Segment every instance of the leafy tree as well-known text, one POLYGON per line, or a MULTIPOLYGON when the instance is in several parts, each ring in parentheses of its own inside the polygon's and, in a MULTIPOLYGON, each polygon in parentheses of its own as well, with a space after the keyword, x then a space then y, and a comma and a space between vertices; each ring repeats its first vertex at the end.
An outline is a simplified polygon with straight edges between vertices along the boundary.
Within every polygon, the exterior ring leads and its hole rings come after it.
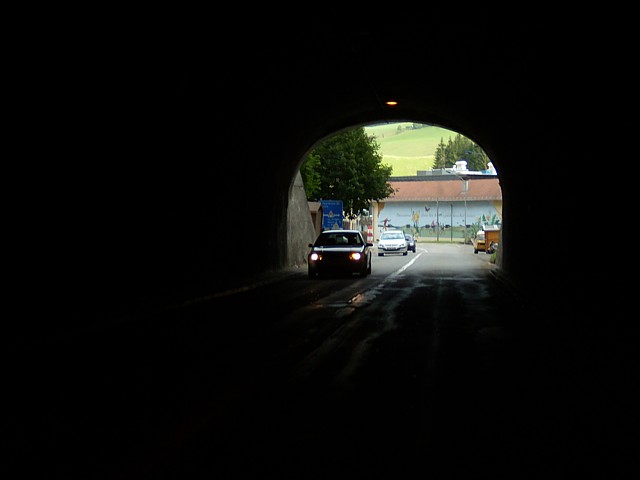
POLYGON ((342 131, 322 141, 305 158, 300 170, 308 200, 332 199, 343 201, 345 216, 353 219, 364 209, 369 209, 371 201, 379 201, 394 193, 393 187, 388 181, 392 173, 392 167, 382 163, 382 156, 379 152, 379 146, 373 137, 367 136, 363 127, 342 131))
POLYGON ((320 164, 320 158, 316 155, 310 152, 300 168, 300 171, 303 181, 307 198, 311 198, 315 197, 319 194, 321 187, 321 181, 319 168, 320 164))

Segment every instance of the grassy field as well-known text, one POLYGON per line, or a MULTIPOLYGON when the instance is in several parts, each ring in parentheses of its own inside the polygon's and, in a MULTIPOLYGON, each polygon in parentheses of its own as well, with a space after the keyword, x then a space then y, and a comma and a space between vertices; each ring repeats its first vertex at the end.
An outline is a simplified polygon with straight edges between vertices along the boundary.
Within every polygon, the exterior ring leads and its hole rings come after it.
POLYGON ((404 122, 402 123, 387 123, 365 127, 365 132, 370 135, 375 135, 376 141, 380 146, 380 152, 383 157, 383 163, 392 166, 393 170, 392 176, 415 176, 418 170, 427 170, 432 168, 436 148, 442 139, 446 145, 449 138, 455 138, 457 132, 434 126, 428 126, 417 129, 412 129, 413 123, 404 122))

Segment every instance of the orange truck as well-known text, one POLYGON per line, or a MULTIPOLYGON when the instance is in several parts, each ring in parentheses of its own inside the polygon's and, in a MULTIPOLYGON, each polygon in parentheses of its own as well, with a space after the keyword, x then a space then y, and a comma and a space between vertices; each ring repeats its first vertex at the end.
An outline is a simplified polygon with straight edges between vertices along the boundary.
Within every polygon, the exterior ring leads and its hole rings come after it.
POLYGON ((474 251, 476 255, 479 251, 483 251, 489 254, 493 253, 498 246, 500 233, 500 229, 499 226, 493 225, 491 226, 484 226, 482 230, 480 230, 476 233, 476 237, 473 241, 474 251))
POLYGON ((495 225, 490 226, 485 226, 483 227, 485 239, 485 250, 487 254, 491 254, 498 248, 500 237, 500 227, 495 225))

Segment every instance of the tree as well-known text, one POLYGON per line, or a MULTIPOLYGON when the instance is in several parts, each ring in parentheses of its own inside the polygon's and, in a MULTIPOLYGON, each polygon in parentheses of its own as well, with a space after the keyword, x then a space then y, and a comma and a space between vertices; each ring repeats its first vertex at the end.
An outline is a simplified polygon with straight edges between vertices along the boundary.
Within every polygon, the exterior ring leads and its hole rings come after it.
POLYGON ((438 169, 442 169, 446 167, 446 146, 442 137, 440 141, 436 148, 434 161, 433 168, 438 169))
POLYGON ((312 153, 308 154, 308 155, 300 168, 300 171, 303 181, 307 198, 315 197, 320 192, 321 186, 321 181, 319 169, 320 162, 320 158, 312 153))
POLYGON ((472 141, 458 133, 453 139, 449 137, 447 145, 442 138, 436 149, 433 168, 451 168, 458 161, 463 160, 467 161, 467 169, 475 171, 487 170, 489 159, 484 150, 472 141))
POLYGON ((467 167, 471 170, 479 171, 488 169, 489 158, 482 148, 476 144, 470 141, 471 144, 469 148, 465 153, 467 162, 468 162, 467 167))
POLYGON ((382 156, 379 152, 379 146, 373 137, 367 136, 363 127, 358 127, 353 129, 342 131, 322 141, 305 158, 300 170, 308 200, 332 199, 343 201, 345 216, 352 219, 358 216, 363 209, 369 209, 371 201, 379 201, 393 194, 394 190, 388 181, 392 173, 392 167, 382 163, 382 156))

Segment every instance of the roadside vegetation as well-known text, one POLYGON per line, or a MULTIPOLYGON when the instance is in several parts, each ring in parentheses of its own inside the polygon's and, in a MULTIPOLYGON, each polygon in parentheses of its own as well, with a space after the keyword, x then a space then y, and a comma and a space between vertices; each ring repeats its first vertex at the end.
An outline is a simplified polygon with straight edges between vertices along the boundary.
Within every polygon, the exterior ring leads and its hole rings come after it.
POLYGON ((379 152, 379 147, 374 138, 367 135, 362 127, 340 132, 326 139, 315 147, 304 160, 300 170, 308 200, 343 200, 344 214, 348 219, 354 219, 367 209, 372 201, 379 201, 392 195, 394 191, 389 181, 392 171, 391 167, 382 163, 382 157, 379 152))

